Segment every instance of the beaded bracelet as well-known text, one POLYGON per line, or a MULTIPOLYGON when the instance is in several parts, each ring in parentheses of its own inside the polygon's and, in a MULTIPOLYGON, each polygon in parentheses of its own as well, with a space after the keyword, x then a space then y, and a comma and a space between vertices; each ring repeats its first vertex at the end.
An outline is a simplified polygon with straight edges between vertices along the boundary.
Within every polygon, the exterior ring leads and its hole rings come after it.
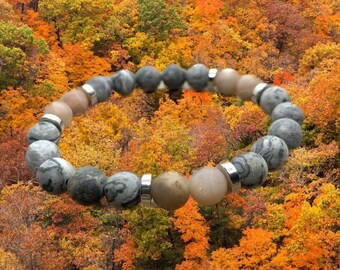
POLYGON ((98 203, 104 195, 108 203, 118 208, 123 209, 136 205, 141 202, 150 205, 156 205, 167 210, 174 210, 184 206, 190 195, 199 203, 203 205, 213 205, 222 200, 226 194, 239 191, 241 185, 246 188, 253 188, 263 184, 269 171, 279 170, 288 159, 289 150, 299 146, 302 139, 301 125, 304 119, 303 113, 299 107, 291 103, 288 93, 282 88, 262 82, 253 75, 245 75, 241 76, 234 70, 229 68, 221 70, 209 69, 204 64, 197 64, 186 70, 172 63, 161 75, 154 67, 147 66, 140 69, 135 75, 127 70, 122 70, 111 76, 98 76, 91 79, 86 84, 63 95, 59 101, 53 102, 46 107, 40 121, 30 129, 27 136, 28 148, 25 156, 26 162, 31 171, 36 173, 36 178, 41 187, 47 192, 57 195, 67 190, 72 198, 82 204, 93 204, 98 203), (107 101, 114 90, 122 96, 128 96, 138 84, 147 93, 151 93, 158 89, 167 88, 171 91, 189 88, 199 91, 205 90, 227 96, 235 95, 244 100, 250 100, 260 106, 267 114, 271 116, 272 122, 267 135, 257 140, 254 144, 250 152, 238 155, 230 161, 223 162, 214 167, 203 167, 196 170, 187 182, 183 176, 176 172, 166 172, 153 179, 151 174, 144 174, 141 178, 132 172, 121 171, 107 178, 99 169, 90 166, 74 169, 70 163, 61 158, 57 144, 65 127, 69 126, 73 117, 83 114, 87 108, 101 102, 107 101))

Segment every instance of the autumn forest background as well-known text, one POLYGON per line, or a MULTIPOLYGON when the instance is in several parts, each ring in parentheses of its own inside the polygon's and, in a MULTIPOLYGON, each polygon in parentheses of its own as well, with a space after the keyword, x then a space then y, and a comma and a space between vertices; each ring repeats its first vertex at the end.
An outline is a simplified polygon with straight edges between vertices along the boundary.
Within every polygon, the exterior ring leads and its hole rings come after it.
MULTIPOLYGON (((340 269, 340 232, 339 150, 340 50, 340 2, 331 0, 161 0, 0 0, 0 258, 0 269, 104 269, 340 269), (183 208, 174 212, 143 206, 128 211, 119 211, 107 206, 86 207, 75 203, 66 195, 53 196, 41 191, 24 161, 26 131, 39 120, 46 105, 71 89, 81 85, 94 76, 112 74, 123 68, 136 72, 141 66, 152 65, 161 71, 172 62, 186 68, 196 63, 218 68, 232 67, 242 74, 255 74, 263 80, 286 88, 295 103, 303 109, 306 118, 303 127, 303 145, 290 152, 289 162, 279 171, 270 173, 264 186, 227 196, 224 201, 213 207, 202 207, 190 199, 183 208)), ((70 128, 66 129, 59 144, 63 157, 77 167, 92 165, 111 175, 119 170, 130 170, 139 175, 150 173, 155 176, 170 169, 188 175, 200 166, 213 165, 249 150, 256 139, 266 134, 270 120, 256 105, 238 99, 209 93, 157 91, 147 95, 139 88, 130 96, 124 98, 115 93, 108 102, 95 106, 83 116, 75 117, 70 128)))

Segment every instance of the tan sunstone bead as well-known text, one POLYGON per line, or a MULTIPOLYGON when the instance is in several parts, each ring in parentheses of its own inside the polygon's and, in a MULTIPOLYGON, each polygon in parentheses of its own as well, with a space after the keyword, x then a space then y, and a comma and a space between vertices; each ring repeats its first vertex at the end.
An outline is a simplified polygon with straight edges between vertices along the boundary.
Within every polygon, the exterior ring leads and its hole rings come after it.
POLYGON ((217 92, 227 96, 231 96, 235 95, 237 83, 238 83, 240 76, 236 70, 229 68, 225 69, 219 71, 214 79, 214 83, 218 91, 217 92))
POLYGON ((65 127, 69 126, 72 120, 73 115, 72 110, 67 104, 61 101, 54 101, 45 107, 43 114, 53 114, 59 117, 63 122, 65 126, 65 127))
POLYGON ((188 199, 190 194, 189 187, 188 183, 183 176, 176 172, 167 172, 158 176, 152 181, 151 188, 151 194, 153 199, 158 206, 164 209, 169 210, 174 210, 180 208, 185 205, 188 199))
POLYGON ((236 91, 236 96, 240 97, 243 100, 251 100, 253 90, 257 84, 261 83, 261 80, 256 77, 257 76, 251 75, 242 75, 237 84, 236 91))
POLYGON ((219 169, 211 167, 202 167, 193 173, 190 179, 189 183, 190 193, 194 200, 203 205, 214 205, 223 200, 227 192, 228 188, 228 184, 226 179, 224 175, 219 169))
POLYGON ((86 93, 78 89, 74 89, 69 92, 65 93, 59 100, 65 103, 70 107, 73 113, 73 116, 77 116, 82 114, 86 111, 89 106, 89 98, 88 98, 86 93))

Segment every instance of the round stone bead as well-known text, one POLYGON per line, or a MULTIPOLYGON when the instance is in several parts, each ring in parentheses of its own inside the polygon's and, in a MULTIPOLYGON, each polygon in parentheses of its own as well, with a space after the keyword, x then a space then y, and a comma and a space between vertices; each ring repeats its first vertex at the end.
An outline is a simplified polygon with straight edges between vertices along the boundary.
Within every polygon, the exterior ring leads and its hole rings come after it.
POLYGON ((188 183, 183 176, 176 172, 167 172, 158 176, 152 181, 151 190, 151 194, 153 199, 158 206, 164 209, 169 210, 175 210, 184 206, 188 199, 190 194, 189 187, 188 183))
POLYGON ((63 94, 60 100, 70 106, 74 116, 78 116, 82 114, 86 111, 90 104, 89 99, 86 93, 78 89, 74 89, 69 92, 63 94))
POLYGON ((185 72, 182 68, 175 64, 171 64, 163 71, 162 75, 162 79, 164 83, 168 88, 169 90, 174 91, 180 89, 183 84, 185 81, 186 77, 185 72))
POLYGON ((196 64, 187 70, 186 75, 186 79, 190 86, 197 91, 201 91, 205 89, 208 85, 209 79, 209 70, 205 65, 201 64, 196 64))
POLYGON ((123 96, 127 96, 131 94, 136 86, 136 78, 134 74, 130 71, 126 70, 122 70, 110 77, 111 87, 118 93, 123 96))
POLYGON ((140 195, 141 191, 141 181, 139 177, 134 173, 128 172, 122 171, 124 172, 119 172, 109 177, 104 187, 104 194, 108 202, 112 205, 118 208, 126 208, 131 207, 138 204, 141 199, 140 195))
POLYGON ((50 158, 41 164, 37 171, 36 178, 42 188, 46 191, 56 195, 63 193, 67 188, 67 180, 74 175, 75 171, 72 165, 67 161, 61 158, 50 158))
POLYGON ((280 87, 274 86, 273 86, 266 89, 261 96, 259 105, 267 114, 271 114, 275 107, 279 104, 284 102, 288 102, 290 101, 290 97, 286 90, 280 87))
POLYGON ((281 138, 271 135, 267 135, 257 140, 253 146, 251 151, 256 153, 262 156, 266 162, 270 171, 274 171, 282 167, 286 162, 288 158, 289 154, 289 150, 285 142, 281 138))
POLYGON ((92 86, 96 93, 97 98, 98 102, 103 102, 108 101, 112 93, 112 90, 109 77, 101 76, 97 76, 86 82, 86 83, 92 86))
POLYGON ((269 127, 268 134, 276 136, 280 138, 285 142, 289 149, 293 149, 297 147, 301 144, 302 138, 302 131, 300 125, 295 121, 291 119, 287 118, 281 118, 272 123, 273 124, 269 127))
POLYGON ((58 148, 56 144, 47 140, 39 140, 32 143, 31 143, 27 149, 25 156, 26 163, 30 170, 35 173, 41 164, 45 161, 50 158, 56 157, 60 157, 60 153, 58 148))
POLYGON ((243 100, 251 100, 253 90, 256 86, 258 84, 261 82, 256 76, 252 75, 244 75, 240 77, 237 83, 236 90, 236 95, 239 97, 243 100))
POLYGON ((59 130, 56 126, 51 123, 47 122, 39 122, 29 129, 27 136, 27 143, 30 144, 36 141, 41 140, 45 140, 50 141, 56 144, 57 144, 59 140, 61 135, 59 130))
POLYGON ((227 182, 223 173, 219 169, 210 167, 202 167, 194 172, 190 178, 189 185, 191 196, 199 203, 203 205, 207 205, 207 206, 216 204, 222 200, 223 200, 227 192, 228 188, 227 182))
POLYGON ((72 198, 80 203, 85 205, 90 204, 98 203, 103 196, 103 188, 106 181, 106 176, 98 169, 94 167, 89 166, 85 167, 78 168, 75 173, 69 180, 67 184, 67 190, 69 194, 70 194, 72 198))
POLYGON ((65 127, 68 127, 71 123, 73 115, 72 109, 65 103, 61 101, 54 101, 45 107, 43 114, 51 114, 55 115, 59 117, 63 123, 65 127))
POLYGON ((227 96, 231 96, 235 95, 236 91, 236 87, 239 79, 240 79, 238 72, 233 69, 229 68, 222 70, 218 72, 214 80, 214 83, 217 89, 218 93, 220 93, 223 95, 227 96))
POLYGON ((161 74, 154 67, 150 66, 145 66, 137 71, 136 76, 137 83, 139 84, 146 93, 150 93, 154 92, 157 88, 161 81, 161 74))
POLYGON ((289 118, 296 121, 297 122, 298 122, 301 126, 304 120, 304 115, 302 111, 299 107, 294 104, 290 102, 283 102, 276 106, 272 112, 271 117, 273 122, 279 119, 284 118, 289 118))
POLYGON ((247 153, 239 155, 235 157, 231 160, 231 164, 232 162, 236 168, 238 172, 242 187, 249 188, 254 188, 259 186, 263 184, 267 176, 268 172, 268 167, 266 162, 263 157, 258 154, 251 152, 247 152, 247 153))

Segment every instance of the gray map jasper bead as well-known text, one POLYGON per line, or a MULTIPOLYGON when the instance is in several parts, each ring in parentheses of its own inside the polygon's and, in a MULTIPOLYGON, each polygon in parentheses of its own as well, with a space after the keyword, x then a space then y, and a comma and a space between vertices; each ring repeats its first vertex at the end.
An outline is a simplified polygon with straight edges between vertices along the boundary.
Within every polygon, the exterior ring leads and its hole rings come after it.
POLYGON ((162 79, 164 83, 168 88, 171 91, 179 90, 185 81, 186 77, 185 72, 182 68, 177 65, 173 64, 171 64, 163 71, 162 75, 162 79))
POLYGON ((29 129, 26 139, 28 144, 30 144, 36 141, 41 140, 47 140, 57 144, 59 140, 61 135, 60 132, 56 126, 51 123, 47 122, 39 122, 29 129))
POLYGON ((274 109, 277 105, 284 102, 288 102, 291 100, 289 95, 285 89, 275 86, 274 86, 267 88, 261 95, 259 104, 262 109, 268 114, 270 115, 274 109))
POLYGON ((82 167, 78 169, 75 173, 69 180, 67 184, 67 190, 71 197, 80 203, 85 205, 90 204, 98 203, 103 196, 103 188, 106 181, 106 177, 103 172, 94 167, 88 166, 86 167, 82 167))
POLYGON ((135 75, 130 71, 126 70, 122 70, 110 77, 110 79, 111 87, 118 93, 123 96, 127 96, 131 94, 136 86, 136 80, 135 75))
POLYGON ((56 195, 63 193, 67 188, 67 180, 74 175, 75 171, 72 165, 67 161, 61 158, 50 158, 40 165, 37 171, 36 178, 42 188, 46 191, 56 195))
POLYGON ((92 86, 96 93, 97 98, 98 102, 103 102, 109 100, 110 97, 112 93, 112 90, 109 77, 102 76, 99 76, 95 77, 86 82, 86 84, 88 84, 92 86))
POLYGON ((196 64, 187 70, 186 75, 186 79, 190 86, 194 89, 198 91, 202 91, 203 90, 207 87, 209 80, 209 70, 205 65, 201 64, 196 64))
POLYGON ((251 151, 256 153, 262 156, 267 163, 269 171, 273 171, 282 167, 286 162, 288 158, 289 154, 289 150, 285 142, 281 138, 271 135, 267 135, 257 140, 253 146, 251 151))
POLYGON ((239 175, 242 187, 249 188, 254 188, 259 186, 263 184, 267 176, 268 172, 268 167, 266 162, 263 157, 255 153, 251 152, 247 152, 247 153, 239 155, 235 157, 230 161, 233 163, 237 170, 239 175))
POLYGON ((104 194, 108 202, 112 205, 118 208, 126 208, 131 207, 138 204, 141 200, 140 196, 141 182, 139 177, 135 174, 131 172, 119 172, 109 177, 104 186, 104 194))
POLYGON ((300 125, 295 121, 291 119, 287 118, 282 118, 273 122, 271 126, 269 128, 268 133, 269 135, 273 135, 279 137, 283 140, 284 140, 289 149, 293 149, 297 147, 301 144, 302 138, 302 131, 300 125))
POLYGON ((300 124, 301 126, 304 120, 304 115, 302 111, 299 107, 294 104, 293 104, 290 102, 283 102, 275 107, 271 115, 272 120, 273 122, 279 119, 284 118, 289 118, 294 120, 300 124))
POLYGON ((136 78, 137 82, 146 93, 150 93, 154 92, 157 88, 161 81, 161 74, 154 67, 150 66, 145 66, 137 71, 136 76, 136 78))
POLYGON ((48 159, 54 157, 60 157, 60 153, 58 148, 56 144, 52 142, 45 140, 38 140, 38 141, 31 143, 28 148, 26 152, 25 157, 26 163, 30 170, 35 173, 41 164, 48 159))

